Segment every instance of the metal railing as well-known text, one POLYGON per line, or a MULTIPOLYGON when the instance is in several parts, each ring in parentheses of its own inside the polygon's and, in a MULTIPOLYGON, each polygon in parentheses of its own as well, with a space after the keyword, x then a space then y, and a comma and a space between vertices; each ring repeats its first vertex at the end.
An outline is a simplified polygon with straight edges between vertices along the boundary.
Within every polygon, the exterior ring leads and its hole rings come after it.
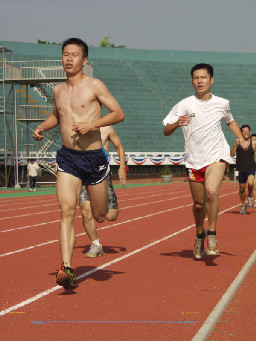
MULTIPOLYGON (((66 79, 66 75, 60 60, 36 60, 34 61, 6 61, 5 66, 5 79, 8 80, 37 79, 41 80, 46 79, 44 80, 51 79, 66 79)), ((84 66, 84 73, 89 76, 93 76, 93 67, 90 63, 84 66)))
POLYGON ((17 115, 17 120, 41 120, 43 121, 51 114, 52 110, 53 107, 49 105, 20 105, 18 106, 17 115))

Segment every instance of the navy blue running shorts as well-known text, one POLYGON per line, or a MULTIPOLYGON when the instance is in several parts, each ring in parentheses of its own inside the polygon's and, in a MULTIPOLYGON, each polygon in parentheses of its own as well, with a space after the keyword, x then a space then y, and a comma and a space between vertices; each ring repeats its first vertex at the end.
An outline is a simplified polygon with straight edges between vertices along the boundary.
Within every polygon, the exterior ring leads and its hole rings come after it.
POLYGON ((82 185, 95 185, 103 181, 107 176, 110 170, 107 154, 103 147, 100 149, 83 151, 79 151, 75 150, 63 146, 60 150, 57 151, 56 161, 58 165, 57 172, 63 172, 68 173, 82 180, 82 185))
POLYGON ((251 170, 247 172, 241 172, 239 171, 238 179, 239 183, 243 183, 242 184, 246 183, 249 176, 252 175, 254 176, 255 174, 255 170, 251 170))

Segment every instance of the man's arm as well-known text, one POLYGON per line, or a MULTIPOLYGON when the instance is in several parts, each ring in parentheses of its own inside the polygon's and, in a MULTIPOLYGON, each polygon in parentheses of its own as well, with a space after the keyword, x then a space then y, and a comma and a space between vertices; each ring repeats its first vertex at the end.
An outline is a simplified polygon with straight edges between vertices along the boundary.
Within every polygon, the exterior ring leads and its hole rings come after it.
POLYGON ((43 132, 49 130, 58 126, 59 122, 59 114, 54 100, 53 109, 53 113, 49 115, 47 119, 37 127, 33 133, 33 138, 37 141, 41 141, 44 137, 43 132))
POLYGON ((84 134, 93 129, 116 124, 123 121, 125 117, 123 112, 119 104, 111 94, 108 90, 106 86, 102 82, 98 80, 94 80, 94 84, 96 96, 99 102, 106 107, 109 111, 109 113, 103 117, 89 122, 77 122, 72 125, 72 130, 78 132, 76 133, 84 134))
POLYGON ((231 158, 232 157, 236 154, 239 143, 239 141, 237 138, 233 145, 232 149, 230 153, 231 158))
POLYGON ((190 123, 190 119, 188 115, 182 115, 184 116, 179 116, 178 121, 174 122, 176 123, 168 124, 166 125, 163 132, 165 136, 169 136, 174 133, 177 129, 179 127, 186 126, 190 123))
POLYGON ((252 143, 252 147, 255 152, 256 150, 256 140, 251 138, 252 143))
POLYGON ((245 141, 242 135, 239 127, 236 121, 235 120, 228 124, 227 124, 231 132, 238 138, 240 146, 244 149, 248 149, 250 143, 249 141, 245 141))
POLYGON ((125 162, 125 152, 124 148, 120 139, 116 133, 113 127, 110 127, 110 131, 109 138, 110 141, 114 146, 116 150, 119 157, 120 163, 118 173, 121 184, 126 184, 125 162))

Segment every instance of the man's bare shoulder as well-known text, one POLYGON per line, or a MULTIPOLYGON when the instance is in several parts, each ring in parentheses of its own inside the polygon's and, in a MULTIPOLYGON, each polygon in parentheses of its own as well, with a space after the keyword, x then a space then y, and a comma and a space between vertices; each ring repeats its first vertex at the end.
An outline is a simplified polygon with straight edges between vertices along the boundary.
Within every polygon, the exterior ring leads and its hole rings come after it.
POLYGON ((84 84, 89 85, 96 88, 96 89, 99 88, 106 87, 104 83, 100 80, 99 79, 88 76, 86 76, 86 83, 84 84))
POLYGON ((65 82, 63 83, 61 83, 54 86, 53 91, 54 94, 58 93, 66 84, 65 82))

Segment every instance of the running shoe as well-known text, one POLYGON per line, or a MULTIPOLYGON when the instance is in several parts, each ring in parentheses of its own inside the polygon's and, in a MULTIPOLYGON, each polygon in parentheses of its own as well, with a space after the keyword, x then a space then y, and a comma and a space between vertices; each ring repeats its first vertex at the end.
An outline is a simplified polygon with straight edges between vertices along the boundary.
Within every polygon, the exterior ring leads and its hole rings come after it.
POLYGON ((33 190, 35 193, 36 189, 36 188, 34 188, 33 190))
POLYGON ((101 244, 99 246, 97 245, 92 244, 88 252, 86 254, 85 252, 85 257, 92 258, 96 257, 104 255, 103 254, 103 248, 101 244))
POLYGON ((62 265, 62 269, 57 271, 56 278, 56 283, 61 286, 62 286, 66 289, 72 289, 76 287, 75 281, 76 283, 76 278, 72 268, 68 267, 66 267, 62 265))
POLYGON ((204 241, 206 237, 206 232, 204 229, 204 237, 201 239, 200 239, 196 237, 193 252, 195 259, 203 259, 201 258, 205 255, 204 242, 204 241))
POLYGON ((251 197, 246 198, 248 199, 248 207, 253 207, 253 198, 251 197))
POLYGON ((32 191, 32 188, 29 188, 29 191, 32 191))
POLYGON ((219 253, 218 242, 216 236, 217 235, 208 235, 207 238, 207 249, 206 254, 208 255, 217 256, 219 253))
POLYGON ((241 209, 240 214, 246 214, 246 212, 247 206, 242 206, 241 209))

